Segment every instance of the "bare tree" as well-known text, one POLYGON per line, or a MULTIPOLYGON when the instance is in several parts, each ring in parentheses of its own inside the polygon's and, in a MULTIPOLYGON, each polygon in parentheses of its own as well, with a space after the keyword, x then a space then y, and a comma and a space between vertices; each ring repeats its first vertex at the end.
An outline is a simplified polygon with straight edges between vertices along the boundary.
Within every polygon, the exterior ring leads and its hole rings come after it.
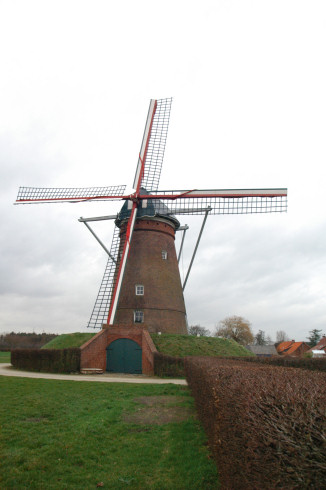
POLYGON ((281 330, 276 332, 276 343, 280 343, 286 341, 290 340, 289 339, 288 335, 283 331, 281 330))
POLYGON ((240 344, 245 345, 252 344, 254 341, 254 337, 251 328, 250 322, 242 317, 236 316, 231 316, 233 317, 228 317, 223 320, 219 322, 219 324, 216 328, 214 335, 234 340, 240 344))
POLYGON ((269 336, 271 335, 267 335, 266 338, 266 345, 273 345, 274 343, 271 337, 269 336))
POLYGON ((188 327, 188 333, 189 335, 204 336, 210 336, 211 332, 207 329, 199 325, 193 325, 188 327))

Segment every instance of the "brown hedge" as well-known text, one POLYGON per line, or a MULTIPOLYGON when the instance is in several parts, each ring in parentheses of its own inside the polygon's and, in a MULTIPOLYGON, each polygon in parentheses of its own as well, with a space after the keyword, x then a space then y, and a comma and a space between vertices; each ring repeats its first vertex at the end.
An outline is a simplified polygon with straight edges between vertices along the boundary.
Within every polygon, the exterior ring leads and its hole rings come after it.
POLYGON ((262 357, 254 356, 256 357, 236 358, 239 360, 244 360, 247 362, 253 362, 268 365, 299 368, 326 372, 326 358, 298 358, 287 356, 282 356, 262 357))
POLYGON ((68 349, 14 349, 11 353, 11 363, 15 368, 41 372, 64 373, 76 372, 80 370, 80 348, 70 348, 68 349))
POLYGON ((219 470, 222 488, 252 489, 293 488, 325 488, 326 474, 326 391, 326 377, 325 373, 311 372, 301 369, 289 369, 252 363, 219 359, 197 358, 186 358, 185 363, 186 377, 195 398, 198 413, 206 431, 211 449, 219 470))
POLYGON ((158 352, 154 352, 154 374, 158 376, 165 377, 185 377, 184 362, 184 358, 179 357, 175 357, 167 355, 158 352))

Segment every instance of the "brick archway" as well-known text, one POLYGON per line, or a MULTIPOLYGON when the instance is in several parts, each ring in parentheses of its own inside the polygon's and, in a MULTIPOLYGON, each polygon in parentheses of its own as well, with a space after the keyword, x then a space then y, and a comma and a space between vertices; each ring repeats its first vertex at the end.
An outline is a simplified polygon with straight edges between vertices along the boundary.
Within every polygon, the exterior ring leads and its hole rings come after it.
POLYGON ((81 369, 88 368, 96 368, 106 371, 107 357, 106 359, 107 347, 114 341, 120 339, 128 339, 135 342, 142 350, 142 374, 151 375, 154 373, 154 353, 156 349, 152 340, 146 328, 131 326, 115 326, 111 325, 105 327, 81 347, 81 369))

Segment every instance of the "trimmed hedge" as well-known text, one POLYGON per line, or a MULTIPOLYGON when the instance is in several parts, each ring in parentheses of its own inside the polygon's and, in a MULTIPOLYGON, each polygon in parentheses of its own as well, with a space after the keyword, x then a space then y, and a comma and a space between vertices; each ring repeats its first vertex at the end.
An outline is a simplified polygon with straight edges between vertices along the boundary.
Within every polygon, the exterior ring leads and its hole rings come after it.
POLYGON ((185 377, 184 362, 184 358, 171 356, 157 352, 154 352, 154 374, 158 376, 165 377, 185 377))
POLYGON ((312 370, 321 371, 326 372, 326 358, 298 358, 286 356, 257 357, 239 358, 235 358, 242 361, 261 363, 266 365, 270 365, 287 367, 291 367, 312 370))
POLYGON ((80 358, 81 356, 79 347, 59 350, 55 349, 14 349, 11 353, 11 363, 15 368, 41 372, 62 373, 78 372, 80 369, 80 358))
MULTIPOLYGON (((276 356, 263 358, 265 357, 250 356, 246 357, 224 356, 219 356, 218 359, 237 361, 242 361, 261 364, 268 365, 306 369, 317 371, 322 371, 326 372, 326 359, 320 358, 296 358, 276 356)), ((186 357, 199 358, 198 356, 193 356, 179 357, 167 355, 157 351, 154 355, 154 374, 160 376, 168 376, 166 377, 180 376, 185 377, 184 364, 184 360, 186 357)))
POLYGON ((325 488, 326 474, 326 390, 326 373, 312 372, 301 369, 289 369, 248 362, 206 358, 186 358, 185 363, 186 377, 195 399, 198 414, 206 431, 210 446, 219 470, 222 488, 252 489, 257 488, 271 489, 278 488, 325 488))

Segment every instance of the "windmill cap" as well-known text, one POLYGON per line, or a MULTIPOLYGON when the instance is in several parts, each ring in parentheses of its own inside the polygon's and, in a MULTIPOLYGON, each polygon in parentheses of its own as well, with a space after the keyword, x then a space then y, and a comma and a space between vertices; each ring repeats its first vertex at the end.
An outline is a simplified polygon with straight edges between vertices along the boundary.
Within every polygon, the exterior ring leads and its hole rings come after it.
MULTIPOLYGON (((176 217, 172 214, 168 207, 160 200, 150 198, 146 200, 142 200, 137 210, 136 219, 147 218, 153 218, 157 217, 165 219, 169 221, 173 224, 175 229, 177 229, 180 227, 180 223, 176 217), (146 206, 141 205, 146 202, 146 206)), ((120 211, 116 220, 115 219, 115 223, 119 228, 123 221, 130 219, 131 211, 128 207, 128 201, 125 202, 120 211)), ((150 192, 143 188, 140 188, 140 195, 146 195, 150 196, 150 192)))

